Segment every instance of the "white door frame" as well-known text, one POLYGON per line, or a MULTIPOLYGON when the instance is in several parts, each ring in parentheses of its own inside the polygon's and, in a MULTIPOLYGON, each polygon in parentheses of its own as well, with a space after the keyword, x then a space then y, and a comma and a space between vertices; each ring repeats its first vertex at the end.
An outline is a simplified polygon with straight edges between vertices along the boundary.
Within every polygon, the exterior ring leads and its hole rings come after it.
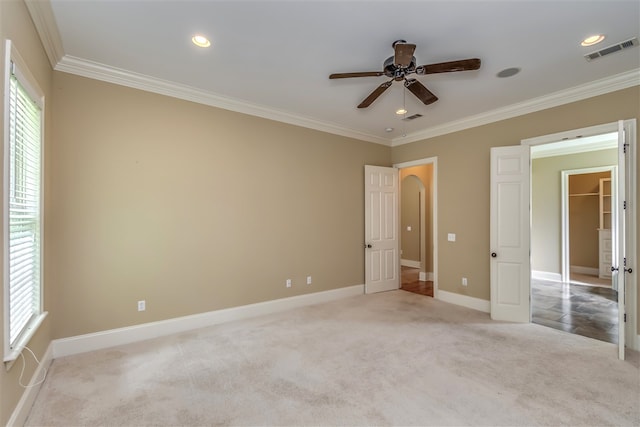
POLYGON ((400 169, 431 164, 433 165, 432 187, 431 196, 432 202, 431 206, 432 216, 432 229, 433 251, 432 255, 433 265, 433 286, 434 298, 438 299, 438 243, 437 232, 438 228, 437 213, 437 199, 437 157, 430 157, 417 160, 394 164, 393 167, 400 169))
MULTIPOLYGON (((613 177, 617 168, 616 166, 602 166, 600 167, 591 167, 578 169, 566 170, 561 170, 561 251, 561 273, 561 281, 567 283, 570 281, 570 251, 569 228, 569 176, 576 175, 603 172, 610 172, 613 177)), ((611 200, 615 207, 616 200, 615 198, 611 200)))
MULTIPOLYGON (((636 119, 625 120, 625 124, 630 123, 631 129, 631 135, 629 135, 630 153, 630 168, 626 172, 629 176, 629 185, 627 189, 629 196, 627 204, 630 208, 630 220, 627 225, 628 234, 630 238, 627 242, 628 248, 637 260, 637 236, 636 228, 638 212, 636 200, 637 188, 637 137, 636 119)), ((639 266, 633 265, 634 272, 626 276, 627 281, 626 290, 626 309, 627 319, 625 331, 626 341, 629 347, 640 351, 640 339, 637 326, 637 276, 636 272, 639 266)), ((619 131, 617 122, 610 123, 525 139, 521 140, 522 145, 534 146, 564 140, 592 136, 619 131)))

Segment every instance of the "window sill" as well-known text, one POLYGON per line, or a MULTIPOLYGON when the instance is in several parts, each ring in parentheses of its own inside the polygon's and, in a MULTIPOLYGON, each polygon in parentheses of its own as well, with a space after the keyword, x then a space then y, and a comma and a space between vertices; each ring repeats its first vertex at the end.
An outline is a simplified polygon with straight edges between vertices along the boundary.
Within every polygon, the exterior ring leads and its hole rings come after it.
POLYGON ((24 349, 33 337, 48 314, 48 312, 44 312, 31 321, 22 337, 21 336, 14 348, 9 349, 4 356, 4 362, 6 371, 9 371, 24 349))

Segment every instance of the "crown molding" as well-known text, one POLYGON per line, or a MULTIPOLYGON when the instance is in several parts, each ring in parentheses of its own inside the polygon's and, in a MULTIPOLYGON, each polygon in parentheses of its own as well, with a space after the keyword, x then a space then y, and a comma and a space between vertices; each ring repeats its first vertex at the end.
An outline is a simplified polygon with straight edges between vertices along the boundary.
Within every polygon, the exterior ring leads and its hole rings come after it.
POLYGON ((519 116, 574 102, 635 86, 640 85, 640 68, 629 71, 540 97, 458 120, 431 127, 425 130, 410 134, 405 137, 399 137, 392 140, 391 146, 394 147, 479 126, 519 116))
POLYGON ((25 0, 25 3, 52 67, 54 69, 64 55, 64 50, 63 46, 51 5, 49 1, 35 0, 25 0))
POLYGON ((308 117, 293 114, 240 100, 229 98, 189 86, 183 85, 91 61, 66 55, 56 65, 55 70, 142 90, 232 111, 334 134, 384 145, 389 146, 390 140, 354 130, 331 123, 319 121, 308 117))

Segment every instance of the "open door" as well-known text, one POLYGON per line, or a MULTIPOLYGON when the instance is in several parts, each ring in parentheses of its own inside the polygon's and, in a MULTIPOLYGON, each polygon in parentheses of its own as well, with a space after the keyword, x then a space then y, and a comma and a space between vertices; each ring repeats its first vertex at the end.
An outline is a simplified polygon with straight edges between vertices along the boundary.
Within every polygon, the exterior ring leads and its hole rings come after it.
POLYGON ((364 244, 365 256, 365 294, 398 289, 400 284, 399 266, 400 262, 398 230, 399 232, 398 214, 399 176, 398 169, 392 168, 365 165, 365 240, 364 244))
POLYGON ((617 186, 617 193, 618 197, 614 199, 612 220, 612 229, 618 232, 612 233, 612 240, 613 252, 612 256, 613 264, 611 268, 612 272, 612 286, 618 293, 618 344, 619 360, 625 360, 625 333, 626 327, 625 323, 626 317, 625 296, 626 286, 625 288, 626 273, 631 273, 631 269, 627 268, 626 255, 626 217, 627 213, 626 204, 627 194, 626 192, 627 164, 629 157, 629 145, 627 142, 628 132, 625 132, 624 121, 618 121, 618 165, 617 172, 613 177, 613 185, 617 186))
POLYGON ((521 145, 505 147, 495 147, 491 149, 490 228, 490 277, 491 319, 518 322, 530 322, 530 229, 529 225, 530 207, 530 185, 529 164, 530 154, 528 146, 521 145))

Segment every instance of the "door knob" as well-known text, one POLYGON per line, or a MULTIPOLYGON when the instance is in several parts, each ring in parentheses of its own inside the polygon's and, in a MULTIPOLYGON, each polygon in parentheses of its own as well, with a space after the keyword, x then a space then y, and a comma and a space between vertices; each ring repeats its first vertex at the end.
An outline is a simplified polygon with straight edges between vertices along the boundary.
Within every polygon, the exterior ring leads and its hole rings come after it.
POLYGON ((632 268, 631 268, 626 269, 625 267, 624 271, 628 273, 632 273, 633 272, 632 268))
POLYGON ((491 257, 495 258, 497 257, 497 253, 496 252, 492 252, 491 255, 491 257))
POLYGON ((372 248, 372 245, 370 244, 365 244, 365 248, 372 248))
POLYGON ((611 268, 611 272, 614 272, 620 270, 616 267, 612 266, 611 268))

